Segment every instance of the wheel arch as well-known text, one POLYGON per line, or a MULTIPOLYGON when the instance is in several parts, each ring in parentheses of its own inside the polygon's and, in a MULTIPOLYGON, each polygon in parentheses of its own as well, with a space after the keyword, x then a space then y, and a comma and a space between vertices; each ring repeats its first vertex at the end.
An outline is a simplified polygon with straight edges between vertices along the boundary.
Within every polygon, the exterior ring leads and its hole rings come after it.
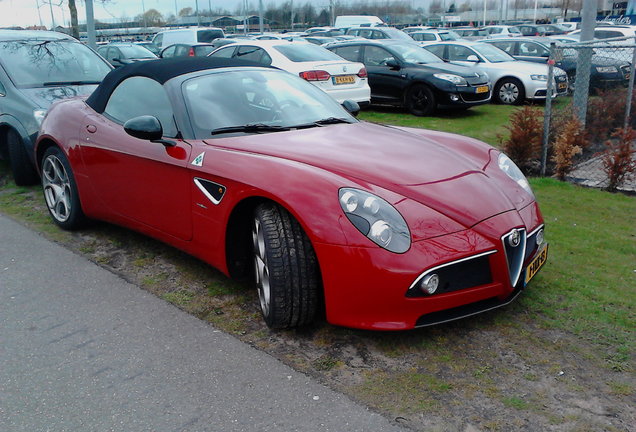
POLYGON ((49 148, 54 146, 59 148, 64 151, 59 144, 51 138, 47 137, 39 140, 36 146, 35 160, 38 171, 41 170, 41 162, 44 155, 49 148))

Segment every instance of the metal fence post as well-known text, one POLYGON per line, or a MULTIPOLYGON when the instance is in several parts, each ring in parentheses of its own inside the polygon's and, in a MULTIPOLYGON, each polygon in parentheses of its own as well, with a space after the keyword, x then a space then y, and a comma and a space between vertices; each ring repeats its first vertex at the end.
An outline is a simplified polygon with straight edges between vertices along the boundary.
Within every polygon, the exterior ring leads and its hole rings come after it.
POLYGON ((625 117, 624 122, 624 130, 628 126, 631 114, 632 97, 634 89, 634 82, 635 78, 634 75, 636 67, 636 46, 633 50, 633 54, 631 66, 630 71, 630 75, 626 105, 625 117))
POLYGON ((542 177, 546 175, 547 159, 550 130, 550 126, 552 111, 552 93, 554 89, 553 83, 554 77, 554 67, 556 55, 556 46, 554 42, 550 42, 550 53, 548 63, 547 90, 544 113, 543 132, 541 160, 540 174, 542 177))

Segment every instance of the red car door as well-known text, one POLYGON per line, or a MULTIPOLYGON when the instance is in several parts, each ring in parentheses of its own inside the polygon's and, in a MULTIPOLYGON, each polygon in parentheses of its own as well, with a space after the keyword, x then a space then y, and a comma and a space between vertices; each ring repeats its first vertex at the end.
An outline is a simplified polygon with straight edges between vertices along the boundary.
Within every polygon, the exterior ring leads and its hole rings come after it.
POLYGON ((169 138, 177 134, 170 106, 162 86, 156 82, 142 77, 133 77, 124 81, 114 90, 103 114, 91 113, 84 118, 81 143, 81 153, 88 177, 95 193, 113 213, 143 224, 182 240, 190 240, 192 235, 190 183, 191 179, 187 167, 187 161, 191 151, 190 145, 183 140, 172 139, 177 145, 173 147, 167 147, 162 144, 135 138, 125 132, 122 122, 139 115, 153 115, 159 119, 164 127, 164 136, 169 138), (136 98, 135 92, 142 92, 144 97, 136 98))

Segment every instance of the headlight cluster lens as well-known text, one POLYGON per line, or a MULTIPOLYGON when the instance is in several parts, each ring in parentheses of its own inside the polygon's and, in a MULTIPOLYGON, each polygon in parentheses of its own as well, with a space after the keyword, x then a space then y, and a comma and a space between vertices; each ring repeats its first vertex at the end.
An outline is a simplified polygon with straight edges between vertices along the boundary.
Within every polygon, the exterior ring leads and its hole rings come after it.
POLYGON ((397 210, 385 200, 370 193, 361 190, 350 188, 341 188, 339 192, 339 200, 341 207, 352 224, 363 234, 379 246, 395 253, 405 253, 410 247, 411 236, 406 222, 397 210))
POLYGON ((540 81, 547 81, 547 75, 531 75, 531 79, 533 80, 540 81))
POLYGON ((508 156, 503 153, 500 153, 498 159, 498 164, 500 169, 505 173, 520 186, 524 189, 534 198, 534 194, 525 176, 522 172, 516 165, 508 156))
POLYGON ((441 73, 435 73, 437 74, 433 74, 436 78, 448 81, 456 85, 461 86, 467 86, 467 82, 464 78, 457 75, 441 73))

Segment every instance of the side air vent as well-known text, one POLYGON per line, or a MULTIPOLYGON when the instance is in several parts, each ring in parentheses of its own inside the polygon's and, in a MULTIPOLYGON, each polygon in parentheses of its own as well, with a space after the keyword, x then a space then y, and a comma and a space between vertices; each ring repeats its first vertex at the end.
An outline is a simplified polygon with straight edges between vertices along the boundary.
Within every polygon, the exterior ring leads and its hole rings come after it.
POLYGON ((220 203, 224 195, 226 190, 225 186, 213 182, 202 178, 195 177, 194 180, 195 185, 197 186, 206 197, 216 205, 220 203))

